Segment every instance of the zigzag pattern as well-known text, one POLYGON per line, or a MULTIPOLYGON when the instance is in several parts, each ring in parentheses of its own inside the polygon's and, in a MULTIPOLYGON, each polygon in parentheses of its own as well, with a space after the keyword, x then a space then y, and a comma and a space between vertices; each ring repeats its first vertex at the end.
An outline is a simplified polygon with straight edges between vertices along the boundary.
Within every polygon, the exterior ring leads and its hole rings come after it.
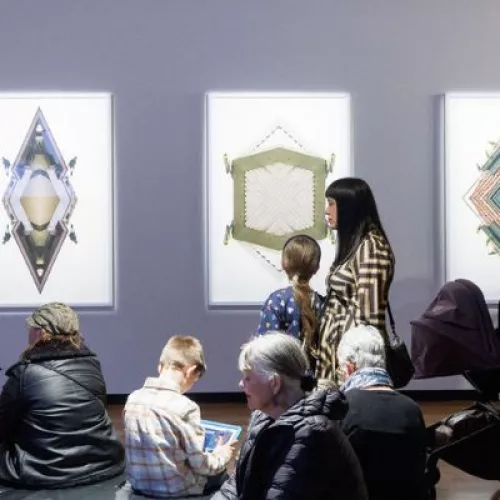
POLYGON ((320 335, 318 349, 317 377, 335 379, 337 366, 336 355, 336 349, 343 333, 353 326, 361 324, 371 324, 386 333, 385 316, 389 289, 394 273, 394 256, 387 242, 379 233, 371 232, 361 243, 352 258, 336 269, 332 269, 328 279, 330 297, 320 324, 320 335))
POLYGON ((484 223, 488 225, 497 223, 500 223, 500 214, 497 207, 491 201, 491 197, 499 187, 500 183, 500 168, 496 172, 492 173, 489 170, 483 173, 477 182, 469 199, 476 209, 484 223))

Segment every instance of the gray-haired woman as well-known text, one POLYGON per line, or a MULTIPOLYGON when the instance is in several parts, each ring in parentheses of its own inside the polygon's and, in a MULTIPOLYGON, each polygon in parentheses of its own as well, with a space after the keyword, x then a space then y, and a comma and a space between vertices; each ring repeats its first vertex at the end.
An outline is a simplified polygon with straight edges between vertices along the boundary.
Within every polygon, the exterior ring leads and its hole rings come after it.
POLYGON ((314 387, 314 379, 310 373, 307 359, 297 339, 282 333, 272 332, 254 339, 242 347, 239 359, 239 367, 243 375, 240 385, 247 397, 249 409, 254 410, 247 436, 242 446, 234 476, 213 499, 264 500, 284 499, 291 500, 363 500, 367 498, 360 465, 348 441, 339 429, 335 421, 343 418, 347 409, 345 400, 339 392, 330 390, 317 391, 307 395, 314 387))
POLYGON ((386 500, 391 499, 422 500, 428 498, 428 490, 425 478, 426 450, 426 430, 420 407, 411 399, 393 389, 391 380, 385 368, 385 347, 383 337, 374 326, 360 325, 345 332, 339 344, 337 352, 341 379, 345 379, 341 390, 345 393, 349 406, 349 410, 342 424, 342 428, 348 437, 361 463, 369 495, 370 500, 386 500))

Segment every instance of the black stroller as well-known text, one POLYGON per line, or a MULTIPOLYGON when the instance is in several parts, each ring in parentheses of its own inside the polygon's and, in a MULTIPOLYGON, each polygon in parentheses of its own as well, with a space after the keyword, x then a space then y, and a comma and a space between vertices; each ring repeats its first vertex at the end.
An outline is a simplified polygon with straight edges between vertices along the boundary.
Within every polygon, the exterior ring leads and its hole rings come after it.
POLYGON ((415 367, 415 378, 429 378, 462 374, 477 391, 477 400, 473 405, 433 425, 428 428, 428 446, 427 475, 430 485, 431 497, 435 499, 435 487, 440 477, 437 465, 439 458, 471 475, 488 480, 500 480, 500 462, 497 457, 500 446, 500 409, 497 405, 500 389, 500 334, 494 327, 482 291, 472 282, 460 279, 443 285, 437 296, 418 320, 412 321, 411 357, 415 367))

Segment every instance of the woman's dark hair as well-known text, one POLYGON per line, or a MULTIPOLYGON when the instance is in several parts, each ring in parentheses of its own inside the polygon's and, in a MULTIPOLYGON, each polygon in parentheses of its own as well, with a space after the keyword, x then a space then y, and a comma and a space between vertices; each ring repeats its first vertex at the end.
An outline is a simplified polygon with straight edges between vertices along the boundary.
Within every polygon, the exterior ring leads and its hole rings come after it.
POLYGON ((337 249, 333 266, 341 265, 350 258, 368 232, 374 230, 381 234, 389 244, 388 239, 381 223, 376 204, 373 194, 368 184, 360 178, 348 177, 336 180, 326 188, 325 197, 335 201, 337 213, 336 227, 337 233, 337 249))

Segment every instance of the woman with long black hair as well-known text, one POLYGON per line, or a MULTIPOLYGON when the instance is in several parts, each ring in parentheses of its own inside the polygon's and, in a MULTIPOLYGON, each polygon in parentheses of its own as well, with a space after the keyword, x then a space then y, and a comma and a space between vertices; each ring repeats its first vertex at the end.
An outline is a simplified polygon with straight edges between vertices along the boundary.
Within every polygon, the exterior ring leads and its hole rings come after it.
POLYGON ((336 380, 337 363, 336 354, 337 347, 344 332, 357 325, 362 324, 372 325, 386 334, 385 318, 389 290, 394 274, 395 261, 393 252, 380 220, 374 196, 369 186, 364 180, 357 178, 342 178, 333 182, 326 190, 326 209, 325 213, 329 227, 336 232, 337 248, 335 258, 327 278, 327 298, 320 324, 318 344, 318 357, 316 369, 317 378, 336 380))

